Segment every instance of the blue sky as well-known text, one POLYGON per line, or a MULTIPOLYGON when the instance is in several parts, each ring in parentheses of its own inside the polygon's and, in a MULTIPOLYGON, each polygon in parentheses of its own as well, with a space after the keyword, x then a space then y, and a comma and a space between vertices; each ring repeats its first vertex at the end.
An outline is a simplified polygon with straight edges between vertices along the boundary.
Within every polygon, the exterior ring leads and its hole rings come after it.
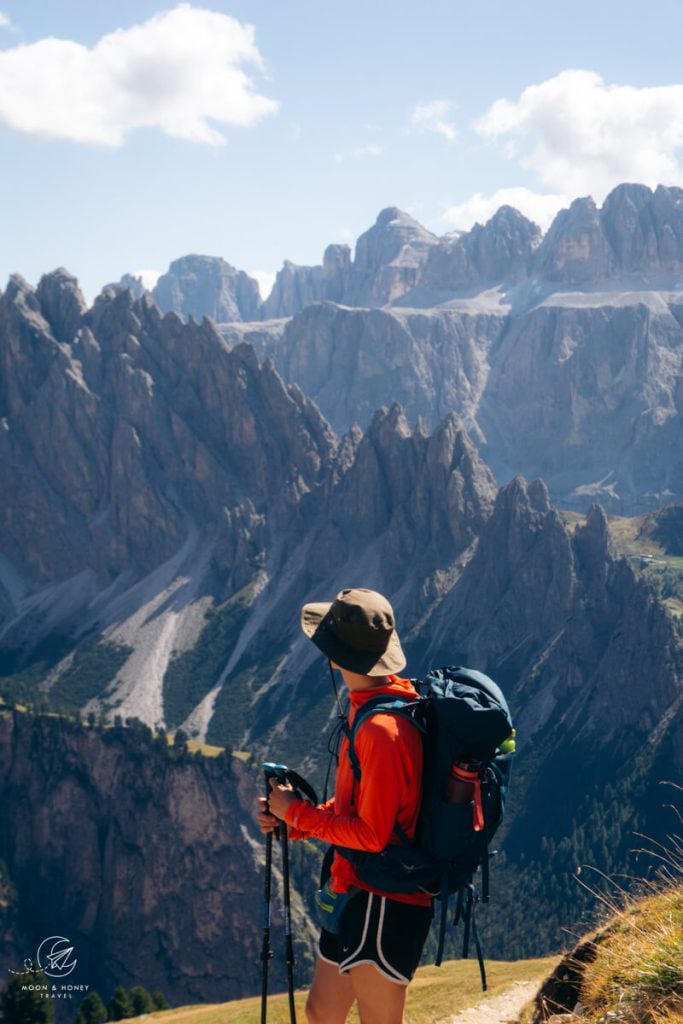
POLYGON ((665 2, 462 2, 455 0, 326 3, 319 0, 182 3, 143 0, 95 3, 90 0, 0 0, 0 141, 2 156, 0 279, 17 270, 32 283, 60 264, 78 276, 88 299, 125 272, 166 269, 171 260, 190 251, 221 256, 240 269, 272 276, 285 259, 316 264, 329 241, 353 242, 388 204, 404 208, 438 235, 486 219, 502 201, 510 201, 544 225, 574 196, 592 194, 598 202, 621 180, 683 185, 683 71, 679 57, 683 10, 680 0, 665 2))

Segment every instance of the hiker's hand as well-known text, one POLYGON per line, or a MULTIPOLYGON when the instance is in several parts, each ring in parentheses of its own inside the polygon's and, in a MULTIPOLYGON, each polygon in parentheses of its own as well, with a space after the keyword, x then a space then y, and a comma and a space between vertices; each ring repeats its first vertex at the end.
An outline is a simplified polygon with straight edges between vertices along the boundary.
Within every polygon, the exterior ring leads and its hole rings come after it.
POLYGON ((272 777, 269 781, 271 792, 268 800, 270 812, 275 815, 278 819, 284 820, 287 809, 290 803, 297 798, 292 786, 289 784, 284 785, 279 783, 272 777))
POLYGON ((265 797, 258 797, 259 809, 256 816, 257 822, 260 832, 264 834, 268 834, 274 832, 280 824, 277 818, 266 810, 266 801, 265 797))

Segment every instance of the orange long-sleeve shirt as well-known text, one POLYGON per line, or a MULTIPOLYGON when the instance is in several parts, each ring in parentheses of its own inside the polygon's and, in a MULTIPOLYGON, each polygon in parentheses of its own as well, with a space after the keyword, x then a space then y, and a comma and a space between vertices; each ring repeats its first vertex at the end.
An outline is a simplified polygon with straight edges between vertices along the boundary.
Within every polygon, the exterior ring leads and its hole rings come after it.
MULTIPOLYGON (((355 781, 348 753, 348 737, 344 738, 340 750, 333 799, 316 807, 304 800, 291 801, 285 819, 291 830, 292 837, 313 837, 335 845, 376 852, 383 850, 388 844, 401 842, 393 830, 397 822, 408 837, 413 838, 419 812, 422 786, 422 739, 417 729, 406 718, 386 713, 375 713, 364 722, 354 738, 354 747, 361 766, 361 782, 355 781)), ((332 865, 331 886, 334 891, 344 892, 353 886, 386 895, 401 902, 417 905, 430 905, 430 897, 422 893, 408 894, 386 893, 372 888, 359 879, 352 864, 337 852, 332 865)), ((358 708, 366 701, 380 695, 418 697, 409 680, 392 676, 388 685, 350 693, 349 725, 351 726, 358 708)))

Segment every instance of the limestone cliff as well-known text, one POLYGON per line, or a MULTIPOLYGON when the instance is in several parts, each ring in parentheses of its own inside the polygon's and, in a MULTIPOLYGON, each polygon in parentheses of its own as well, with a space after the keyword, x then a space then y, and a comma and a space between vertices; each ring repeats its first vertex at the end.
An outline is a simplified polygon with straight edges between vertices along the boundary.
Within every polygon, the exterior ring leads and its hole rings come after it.
POLYGON ((47 276, 35 292, 22 281, 13 281, 0 302, 0 406, 4 493, 25 494, 29 513, 18 515, 12 505, 3 507, 4 552, 31 581, 52 581, 88 569, 102 581, 154 567, 170 556, 195 526, 207 534, 220 532, 218 556, 243 583, 250 573, 234 554, 235 539, 221 530, 225 518, 242 525, 242 542, 255 558, 264 543, 259 537, 259 512, 265 500, 284 510, 300 490, 314 486, 322 465, 332 454, 335 442, 325 422, 297 389, 286 389, 268 364, 260 368, 251 349, 241 345, 229 352, 210 324, 184 325, 173 315, 162 316, 149 300, 134 301, 128 292, 102 297, 87 314, 73 282, 65 292, 63 276, 56 283, 47 276))
POLYGON ((377 407, 399 401, 411 420, 421 416, 430 428, 451 412, 455 412, 479 441, 477 412, 485 391, 493 349, 508 320, 507 310, 448 309, 424 311, 396 309, 361 310, 324 303, 310 307, 289 321, 281 335, 273 336, 263 345, 285 380, 295 381, 320 407, 336 430, 343 433, 354 420, 367 426, 377 407))
POLYGON ((322 266, 303 267, 286 260, 282 268, 278 273, 271 293, 263 303, 262 316, 266 320, 287 317, 313 303, 325 300, 340 302, 344 299, 347 281, 351 266, 351 254, 348 245, 329 245, 325 251, 322 266))
POLYGON ((649 735, 683 693, 678 675, 680 664, 674 626, 647 583, 637 578, 625 560, 616 555, 602 508, 593 505, 584 524, 571 534, 548 500, 547 490, 540 480, 528 485, 520 477, 499 491, 494 510, 478 538, 477 549, 456 585, 434 615, 433 628, 437 638, 427 656, 432 660, 446 649, 439 637, 439 629, 447 630, 448 642, 468 663, 488 665, 495 676, 512 682, 515 702, 520 709, 520 729, 530 737, 552 717, 576 734, 599 734, 601 743, 630 736, 636 745, 649 735))
POLYGON ((453 239, 446 237, 430 250, 419 278, 419 286, 415 293, 407 296, 404 302, 414 302, 418 305, 432 304, 437 299, 445 299, 457 292, 477 293, 503 282, 509 286, 526 279, 530 274, 534 252, 541 240, 541 232, 537 226, 511 207, 503 206, 484 225, 476 224, 470 231, 458 233, 453 239))
POLYGON ((675 296, 638 293, 628 298, 596 295, 580 303, 551 297, 532 309, 512 319, 498 346, 476 418, 486 440, 485 452, 496 473, 503 478, 516 471, 531 476, 541 471, 555 497, 586 507, 593 499, 626 513, 658 506, 683 491, 683 458, 678 441, 682 411, 683 337, 675 296))
MULTIPOLYGON (((236 758, 192 756, 168 745, 165 736, 154 740, 145 728, 88 727, 55 717, 0 713, 0 857, 14 889, 13 900, 1 910, 0 970, 18 970, 48 935, 66 936, 73 945, 77 966, 69 981, 88 985, 107 1000, 117 984, 163 991, 172 1004, 222 1001, 257 991, 260 974, 262 863, 264 845, 252 822, 256 776, 236 758)), ((301 980, 310 968, 312 925, 296 894, 293 907, 301 980)), ((282 937, 280 880, 276 874, 273 895, 273 943, 282 937)), ((272 964, 274 987, 284 987, 282 957, 272 964)))
POLYGON ((261 299, 258 283, 243 271, 237 270, 221 258, 198 255, 188 255, 172 262, 167 273, 160 277, 151 293, 154 300, 162 312, 174 312, 186 318, 191 317, 200 320, 205 316, 211 317, 215 322, 248 321, 260 317, 261 299))
POLYGON ((285 380, 296 382, 312 397, 339 433, 355 420, 365 427, 377 405, 399 400, 411 418, 421 416, 431 428, 451 410, 460 416, 501 482, 520 472, 528 477, 544 475, 554 499, 584 509, 597 499, 611 510, 628 514, 654 507, 683 494, 683 455, 677 442, 683 406, 683 313, 678 293, 634 292, 549 295, 525 309, 514 310, 508 305, 460 300, 440 309, 349 309, 328 303, 310 306, 278 331, 258 338, 262 353, 270 355, 285 380))

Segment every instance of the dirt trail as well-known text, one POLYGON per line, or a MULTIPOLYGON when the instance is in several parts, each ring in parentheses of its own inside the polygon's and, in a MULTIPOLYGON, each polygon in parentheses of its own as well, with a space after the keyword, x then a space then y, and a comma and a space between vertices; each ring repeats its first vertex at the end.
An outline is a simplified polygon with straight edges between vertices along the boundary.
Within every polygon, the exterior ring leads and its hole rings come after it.
POLYGON ((452 1017, 446 1019, 442 1024, 515 1024, 524 1005, 534 997, 539 987, 539 980, 529 982, 517 981, 501 993, 488 999, 485 998, 474 1006, 452 1017))

